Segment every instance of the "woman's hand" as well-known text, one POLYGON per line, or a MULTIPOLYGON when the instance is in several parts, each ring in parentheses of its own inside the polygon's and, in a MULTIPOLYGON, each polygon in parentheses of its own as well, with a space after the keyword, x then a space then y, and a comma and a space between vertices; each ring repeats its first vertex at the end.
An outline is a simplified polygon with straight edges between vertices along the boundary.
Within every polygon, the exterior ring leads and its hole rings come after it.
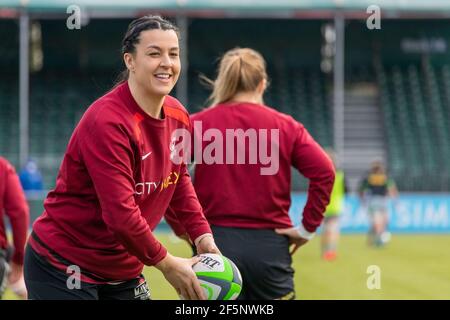
POLYGON ((213 236, 210 234, 206 234, 202 236, 201 236, 195 241, 198 255, 199 254, 206 253, 212 253, 221 255, 220 251, 216 245, 213 236))
POLYGON ((274 229, 277 234, 288 236, 289 240, 290 248, 291 246, 290 254, 292 255, 296 252, 298 248, 302 246, 308 242, 308 239, 301 237, 298 228, 292 227, 290 228, 278 229, 274 229))
POLYGON ((27 292, 23 276, 23 265, 20 265, 13 262, 11 262, 10 265, 11 269, 9 274, 8 277, 8 285, 12 291, 22 299, 27 299, 27 292))
POLYGON ((8 277, 8 282, 11 283, 15 283, 20 280, 21 277, 23 277, 23 265, 19 265, 13 262, 11 262, 10 265, 11 268, 8 277))
POLYGON ((167 253, 166 257, 154 266, 157 268, 163 273, 166 279, 184 299, 193 300, 206 300, 206 298, 198 280, 192 268, 194 264, 200 261, 200 257, 195 257, 188 259, 173 256, 167 253))

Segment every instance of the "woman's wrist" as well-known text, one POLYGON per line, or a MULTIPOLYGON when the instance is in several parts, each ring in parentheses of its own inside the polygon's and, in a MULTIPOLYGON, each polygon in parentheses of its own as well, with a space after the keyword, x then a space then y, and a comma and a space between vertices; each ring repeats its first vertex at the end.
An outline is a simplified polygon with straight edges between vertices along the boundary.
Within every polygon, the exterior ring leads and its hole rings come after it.
POLYGON ((297 228, 297 230, 299 234, 300 237, 306 239, 306 240, 310 240, 315 236, 315 232, 310 232, 305 229, 302 223, 300 223, 300 224, 297 228))
POLYGON ((168 271, 172 265, 173 257, 171 254, 167 253, 165 257, 154 266, 159 270, 164 273, 168 271))
POLYGON ((202 235, 201 235, 194 240, 195 247, 196 246, 198 246, 203 239, 204 241, 204 239, 209 237, 213 238, 213 235, 210 233, 206 233, 202 235))

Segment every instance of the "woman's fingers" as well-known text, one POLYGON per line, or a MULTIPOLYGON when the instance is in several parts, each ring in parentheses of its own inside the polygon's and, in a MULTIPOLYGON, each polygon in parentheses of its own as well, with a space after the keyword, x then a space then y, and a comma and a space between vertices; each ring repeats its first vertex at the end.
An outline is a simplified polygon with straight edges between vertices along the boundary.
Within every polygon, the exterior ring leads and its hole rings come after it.
MULTIPOLYGON (((190 287, 192 288, 194 293, 195 293, 196 299, 205 300, 206 298, 204 294, 204 292, 200 285, 200 284, 194 272, 193 271, 193 275, 190 287)), ((200 256, 196 256, 191 258, 191 262, 192 266, 201 261, 201 257, 200 256)))
POLYGON ((190 280, 186 287, 186 290, 190 300, 205 300, 204 294, 202 289, 199 284, 198 280, 195 278, 190 280))
POLYGON ((213 245, 212 244, 208 250, 209 253, 212 253, 221 255, 221 253, 219 249, 218 250, 217 246, 213 245))
POLYGON ((184 300, 188 300, 190 299, 186 291, 187 290, 181 289, 179 291, 180 293, 179 294, 181 299, 184 300))
POLYGON ((195 292, 195 293, 199 300, 206 300, 206 297, 203 288, 201 287, 199 282, 197 278, 195 278, 193 284, 193 288, 195 292))
POLYGON ((300 246, 298 244, 294 244, 291 246, 291 250, 290 255, 292 255, 297 251, 300 246))
POLYGON ((194 291, 191 286, 187 285, 186 287, 186 291, 188 298, 186 299, 191 300, 198 300, 198 298, 196 296, 194 291))
POLYGON ((277 234, 284 235, 286 234, 286 230, 288 229, 275 229, 275 231, 277 234))
POLYGON ((195 256, 191 258, 190 259, 190 263, 192 267, 197 263, 200 262, 202 258, 198 255, 196 256, 195 256))

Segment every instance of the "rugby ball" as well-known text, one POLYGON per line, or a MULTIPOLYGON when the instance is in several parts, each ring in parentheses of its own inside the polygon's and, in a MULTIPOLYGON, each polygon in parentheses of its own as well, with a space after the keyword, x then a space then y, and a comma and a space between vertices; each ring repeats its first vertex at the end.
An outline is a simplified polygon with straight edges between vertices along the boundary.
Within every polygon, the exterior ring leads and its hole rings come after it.
POLYGON ((208 254, 199 254, 201 260, 192 267, 208 300, 236 300, 238 297, 242 289, 242 278, 240 272, 234 263, 229 259, 224 256, 216 254, 206 253, 208 254))

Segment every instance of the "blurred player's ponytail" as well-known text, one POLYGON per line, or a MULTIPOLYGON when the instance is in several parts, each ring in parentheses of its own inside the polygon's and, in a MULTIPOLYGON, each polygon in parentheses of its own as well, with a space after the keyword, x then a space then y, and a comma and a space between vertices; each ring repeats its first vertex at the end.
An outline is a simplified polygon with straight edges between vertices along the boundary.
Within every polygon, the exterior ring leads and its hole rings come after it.
MULTIPOLYGON (((149 30, 173 30, 177 34, 178 38, 180 37, 178 28, 174 24, 160 16, 153 15, 151 16, 144 16, 134 20, 130 23, 122 41, 122 45, 121 52, 122 56, 126 53, 134 54, 136 50, 136 46, 140 40, 140 36, 141 32, 149 30)), ((121 72, 116 80, 116 86, 120 83, 128 80, 130 70, 126 69, 121 72)))
POLYGON ((212 106, 229 101, 239 92, 248 92, 255 91, 263 79, 268 80, 266 69, 266 63, 262 55, 253 49, 245 48, 234 48, 224 54, 220 61, 217 78, 213 81, 202 75, 201 80, 213 89, 208 101, 212 106))

